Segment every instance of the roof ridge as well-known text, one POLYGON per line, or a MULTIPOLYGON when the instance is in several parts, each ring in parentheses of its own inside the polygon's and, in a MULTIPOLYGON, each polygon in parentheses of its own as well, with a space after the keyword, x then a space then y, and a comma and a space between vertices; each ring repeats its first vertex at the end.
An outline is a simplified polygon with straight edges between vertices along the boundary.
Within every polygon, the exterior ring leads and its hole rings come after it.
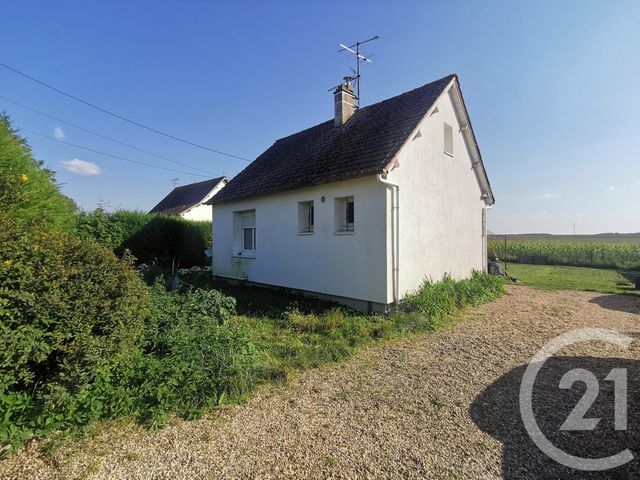
POLYGON ((175 187, 155 206, 150 210, 150 214, 169 210, 175 211, 181 207, 187 207, 195 205, 202 202, 206 196, 225 180, 227 176, 220 176, 208 180, 204 180, 188 184, 175 187))
MULTIPOLYGON (((447 79, 457 78, 457 73, 452 73, 438 79, 427 83, 415 88, 396 95, 365 106, 357 110, 354 114, 359 111, 363 111, 377 105, 397 99, 397 98, 411 93, 447 79)), ((334 121, 333 119, 330 119, 279 138, 275 140, 274 144, 280 141, 313 129, 334 121)))
POLYGON ((423 85, 404 92, 388 98, 384 99, 372 104, 363 107, 360 111, 362 111, 374 106, 395 100, 399 97, 409 94, 433 85, 442 81, 448 79, 447 83, 452 79, 457 77, 457 73, 452 73, 436 80, 427 83, 423 85))
POLYGON ((174 190, 177 189, 194 186, 195 185, 201 184, 214 181, 221 181, 226 177, 224 176, 219 176, 221 177, 216 177, 206 180, 199 181, 184 185, 182 185, 174 187, 174 190))
POLYGON ((351 119, 342 126, 335 127, 333 118, 277 140, 250 164, 233 178, 225 188, 209 202, 213 204, 303 187, 383 172, 391 156, 395 155, 403 142, 457 75, 450 74, 419 87, 367 106, 355 112, 351 119))

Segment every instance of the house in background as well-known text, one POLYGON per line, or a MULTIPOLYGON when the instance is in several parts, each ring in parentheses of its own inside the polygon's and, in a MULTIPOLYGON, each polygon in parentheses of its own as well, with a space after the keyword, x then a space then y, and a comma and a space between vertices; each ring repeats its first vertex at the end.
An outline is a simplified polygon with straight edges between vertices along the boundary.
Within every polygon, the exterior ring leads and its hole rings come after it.
POLYGON ((352 86, 347 83, 335 89, 333 119, 277 141, 239 174, 210 202, 213 206, 213 273, 218 276, 289 288, 338 301, 362 310, 383 310, 419 287, 426 278, 438 280, 448 273, 455 278, 467 277, 475 270, 486 270, 486 208, 495 202, 475 138, 456 75, 449 76, 387 100, 357 110, 352 86))
POLYGON ((153 213, 169 215, 176 215, 189 220, 211 220, 211 207, 205 203, 223 188, 227 185, 228 181, 226 177, 220 177, 177 187, 176 187, 153 208, 149 213, 153 213))

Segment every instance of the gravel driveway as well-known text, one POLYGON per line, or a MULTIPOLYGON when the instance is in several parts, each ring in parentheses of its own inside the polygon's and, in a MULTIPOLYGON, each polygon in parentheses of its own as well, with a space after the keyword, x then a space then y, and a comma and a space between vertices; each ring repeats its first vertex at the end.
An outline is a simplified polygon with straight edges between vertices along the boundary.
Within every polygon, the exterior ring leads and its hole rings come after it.
MULTIPOLYGON (((521 286, 509 288, 509 295, 473 311, 453 327, 441 331, 369 348, 349 361, 306 372, 289 386, 267 388, 245 405, 230 408, 211 417, 191 422, 178 421, 153 435, 130 426, 105 426, 95 438, 67 443, 52 457, 41 454, 34 444, 0 464, 0 478, 96 478, 176 479, 207 478, 419 478, 456 479, 592 478, 562 467, 545 457, 525 435, 518 411, 517 397, 522 370, 533 354, 548 340, 570 330, 583 327, 604 327, 636 336, 640 334, 640 298, 576 292, 542 292, 521 286)), ((605 407, 612 394, 604 385, 595 407, 603 418, 593 437, 583 432, 569 439, 549 436, 577 454, 599 456, 626 443, 639 448, 636 400, 638 383, 636 363, 640 358, 640 348, 634 343, 628 352, 602 343, 588 343, 566 349, 556 368, 578 365, 592 366, 603 379, 611 368, 623 362, 629 370, 629 434, 611 439, 612 424, 605 407)), ((534 407, 539 414, 566 417, 582 394, 580 383, 560 397, 555 370, 545 377, 534 407), (567 398, 566 405, 556 399, 567 398)), ((591 474, 593 478, 640 478, 638 462, 604 474, 591 474)), ((558 419, 540 422, 543 431, 558 419)))

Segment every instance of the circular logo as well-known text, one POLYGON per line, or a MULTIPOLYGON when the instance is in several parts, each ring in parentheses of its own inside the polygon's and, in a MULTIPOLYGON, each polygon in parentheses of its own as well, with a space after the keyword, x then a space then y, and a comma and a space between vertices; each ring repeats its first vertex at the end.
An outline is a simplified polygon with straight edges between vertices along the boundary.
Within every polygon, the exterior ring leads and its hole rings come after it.
MULTIPOLYGON (((567 467, 584 471, 603 471, 621 466, 633 460, 634 454, 627 448, 613 455, 601 458, 586 458, 573 455, 557 447, 544 434, 537 423, 533 409, 533 400, 534 384, 539 373, 546 361, 556 353, 566 347, 579 342, 598 341, 613 344, 627 350, 634 339, 626 335, 607 329, 586 328, 572 331, 555 338, 548 342, 534 355, 524 372, 520 386, 519 399, 520 413, 528 435, 540 450, 553 460, 567 467)), ((560 381, 559 388, 571 388, 574 382, 584 382, 587 388, 583 397, 559 429, 586 431, 595 429, 600 419, 587 418, 583 417, 598 394, 598 379, 588 370, 576 368, 566 373, 560 381)), ((615 410, 615 430, 626 430, 626 369, 612 369, 606 379, 616 383, 615 410)))

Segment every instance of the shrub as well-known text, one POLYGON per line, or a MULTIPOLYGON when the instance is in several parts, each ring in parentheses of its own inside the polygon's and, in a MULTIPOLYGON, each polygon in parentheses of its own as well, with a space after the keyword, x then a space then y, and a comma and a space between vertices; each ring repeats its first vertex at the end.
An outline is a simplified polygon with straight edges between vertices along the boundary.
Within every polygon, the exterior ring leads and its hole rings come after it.
POLYGON ((43 435, 55 430, 70 431, 98 419, 132 416, 154 427, 162 424, 167 413, 174 412, 186 417, 195 417, 205 408, 241 398, 254 385, 257 350, 242 328, 225 324, 235 312, 235 300, 216 291, 189 290, 184 292, 168 292, 158 283, 149 290, 129 264, 95 242, 34 231, 25 231, 3 217, 0 242, 3 246, 0 266, 0 455, 33 435, 43 435))
POLYGON ((216 291, 190 290, 183 293, 167 292, 161 284, 153 285, 151 296, 153 308, 149 320, 145 326, 141 348, 142 352, 129 376, 125 375, 123 383, 131 392, 131 396, 136 399, 136 415, 144 421, 154 426, 161 423, 165 413, 172 411, 191 417, 198 415, 204 407, 213 406, 226 401, 236 400, 246 394, 254 383, 254 367, 257 351, 242 328, 223 325, 235 311, 235 300, 216 291))
POLYGON ((75 206, 71 200, 60 193, 54 179, 54 173, 42 167, 42 162, 35 160, 32 155, 29 147, 11 126, 8 117, 0 114, 0 210, 11 216, 15 222, 37 224, 43 229, 52 228, 65 231, 70 231, 74 228, 75 220, 74 214, 75 206))
POLYGON ((126 240, 130 238, 155 216, 139 211, 118 210, 110 213, 100 207, 91 212, 82 212, 78 213, 77 228, 78 235, 82 238, 93 238, 101 244, 114 249, 119 246, 126 240))
POLYGON ((92 385, 101 375, 128 362, 136 347, 148 309, 147 288, 129 262, 118 259, 111 251, 91 241, 82 241, 70 235, 33 227, 27 228, 0 214, 0 362, 1 411, 0 442, 14 442, 30 432, 62 427, 72 423, 83 423, 92 412, 82 412, 83 400, 92 385), (27 426, 20 420, 31 417, 27 426))
POLYGON ((129 249, 139 262, 150 263, 157 261, 165 267, 171 267, 174 261, 182 267, 200 266, 209 263, 203 251, 210 248, 211 243, 211 222, 195 222, 172 216, 156 216, 123 242, 115 251, 120 254, 129 249))
POLYGON ((179 217, 149 214, 139 211, 118 210, 110 213, 100 207, 91 212, 82 212, 78 214, 77 231, 80 238, 92 238, 116 251, 121 256, 128 249, 140 263, 150 263, 158 262, 160 267, 170 268, 174 261, 182 267, 201 266, 209 263, 203 251, 211 247, 211 221, 190 221, 179 217))

